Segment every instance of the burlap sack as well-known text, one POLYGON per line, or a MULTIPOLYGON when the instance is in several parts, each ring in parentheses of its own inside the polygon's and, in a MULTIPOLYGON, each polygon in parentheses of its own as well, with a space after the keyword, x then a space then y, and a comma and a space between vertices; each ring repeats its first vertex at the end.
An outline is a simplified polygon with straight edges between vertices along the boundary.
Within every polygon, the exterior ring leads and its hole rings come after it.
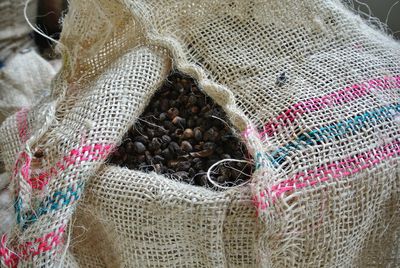
POLYGON ((1 241, 0 253, 2 265, 26 267, 219 267, 395 267, 399 265, 399 166, 400 138, 399 131, 400 45, 389 37, 371 28, 336 0, 276 1, 138 1, 71 1, 61 38, 64 61, 63 68, 53 83, 52 94, 30 110, 21 110, 2 125, 0 143, 7 169, 11 171, 15 195, 16 225, 1 241), (152 173, 148 174, 108 165, 105 160, 137 118, 172 67, 195 77, 203 90, 222 106, 242 135, 254 159, 257 168, 249 185, 219 192, 183 184, 152 173))
MULTIPOLYGON (((33 31, 26 22, 24 15, 24 9, 26 0, 0 0, 0 64, 2 64, 18 51, 18 50, 29 47, 33 45, 33 40, 28 34, 33 31)), ((34 24, 37 8, 37 0, 30 0, 27 9, 27 18, 34 24)))
MULTIPOLYGON (((52 78, 55 76, 56 72, 55 68, 50 63, 45 60, 32 48, 14 54, 5 67, 0 70, 0 118, 6 117, 24 107, 29 107, 33 105, 44 96, 50 94, 50 86, 52 78)), ((4 121, 1 118, 0 122, 4 121)))

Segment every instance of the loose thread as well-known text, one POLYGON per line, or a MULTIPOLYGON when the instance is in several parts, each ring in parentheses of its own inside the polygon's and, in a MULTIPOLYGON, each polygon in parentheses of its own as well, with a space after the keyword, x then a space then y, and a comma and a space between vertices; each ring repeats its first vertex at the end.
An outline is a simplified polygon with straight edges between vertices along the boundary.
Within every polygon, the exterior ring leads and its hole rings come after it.
POLYGON ((55 43, 61 46, 62 44, 58 41, 52 38, 41 31, 32 25, 28 18, 27 14, 27 10, 29 3, 30 5, 31 0, 27 0, 24 7, 24 17, 29 26, 31 27, 33 31, 34 31, 45 38, 50 40, 55 43))
POLYGON ((239 187, 243 186, 249 183, 249 180, 237 185, 231 187, 227 187, 220 185, 213 180, 212 179, 210 174, 211 174, 213 168, 222 163, 227 162, 239 162, 243 163, 252 164, 251 162, 247 160, 229 159, 223 159, 211 165, 207 172, 207 178, 210 183, 216 187, 221 189, 225 189, 225 190, 239 187))

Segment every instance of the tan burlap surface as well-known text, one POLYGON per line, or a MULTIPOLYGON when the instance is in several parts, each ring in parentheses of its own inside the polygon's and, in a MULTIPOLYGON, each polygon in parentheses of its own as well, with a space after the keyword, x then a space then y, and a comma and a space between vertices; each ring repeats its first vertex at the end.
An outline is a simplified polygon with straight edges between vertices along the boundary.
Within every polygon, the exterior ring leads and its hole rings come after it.
POLYGON ((52 93, 33 108, 21 110, 2 124, 0 144, 7 170, 11 172, 17 223, 1 241, 0 253, 2 265, 24 267, 187 267, 396 267, 399 263, 400 182, 399 177, 400 45, 388 36, 370 27, 336 0, 276 1, 144 1, 72 0, 65 20, 61 39, 64 62, 62 69, 52 83, 52 93), (105 160, 144 109, 152 95, 172 68, 193 76, 204 91, 223 107, 243 138, 254 158, 256 169, 249 185, 219 192, 183 184, 155 174, 148 174, 108 165, 105 160))

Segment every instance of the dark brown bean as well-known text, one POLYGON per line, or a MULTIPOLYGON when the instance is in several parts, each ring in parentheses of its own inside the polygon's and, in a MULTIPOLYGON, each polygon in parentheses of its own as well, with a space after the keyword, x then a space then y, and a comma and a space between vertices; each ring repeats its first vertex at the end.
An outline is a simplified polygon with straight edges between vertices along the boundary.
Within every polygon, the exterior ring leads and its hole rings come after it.
POLYGON ((178 154, 176 153, 180 150, 180 146, 175 142, 170 142, 169 146, 168 147, 169 151, 173 154, 178 154))
POLYGON ((192 151, 193 149, 192 145, 187 141, 182 141, 180 148, 185 152, 187 152, 187 153, 192 151))
POLYGON ((153 138, 148 147, 150 151, 155 152, 156 150, 160 149, 161 145, 161 142, 159 138, 153 138))
POLYGON ((161 138, 162 145, 163 144, 164 144, 168 145, 171 141, 171 137, 167 135, 163 135, 161 138))
POLYGON ((192 129, 188 128, 189 129, 185 129, 183 133, 183 138, 186 139, 190 139, 194 137, 194 133, 192 129))
POLYGON ((188 171, 191 165, 192 164, 188 161, 180 161, 182 162, 178 162, 176 167, 177 169, 177 171, 188 171))
POLYGON ((168 118, 172 120, 173 119, 177 116, 179 115, 179 110, 175 107, 170 108, 167 112, 167 114, 168 118))
POLYGON ((140 136, 135 136, 133 139, 133 141, 136 141, 141 143, 145 145, 146 145, 150 142, 149 141, 148 137, 143 135, 138 135, 140 136))
POLYGON ((189 105, 195 105, 197 102, 197 97, 194 95, 190 95, 187 102, 189 105))
POLYGON ((139 154, 141 154, 145 152, 146 151, 146 147, 142 144, 144 143, 138 142, 134 142, 134 151, 139 154))
POLYGON ((176 116, 172 121, 173 124, 183 128, 186 126, 186 119, 182 118, 178 116, 176 116))
POLYGON ((190 112, 193 114, 195 114, 199 113, 199 107, 197 106, 193 106, 190 108, 190 112))

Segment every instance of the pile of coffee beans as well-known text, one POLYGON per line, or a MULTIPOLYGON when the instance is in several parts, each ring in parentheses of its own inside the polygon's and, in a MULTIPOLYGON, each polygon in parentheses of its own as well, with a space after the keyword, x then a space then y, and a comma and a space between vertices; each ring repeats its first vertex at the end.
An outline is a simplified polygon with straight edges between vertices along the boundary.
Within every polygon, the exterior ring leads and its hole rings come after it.
MULTIPOLYGON (((247 160, 249 156, 245 146, 232 131, 233 127, 229 123, 226 115, 222 108, 218 105, 197 86, 194 80, 179 73, 172 73, 163 85, 154 95, 146 109, 134 125, 125 136, 120 146, 111 157, 110 162, 125 167, 146 172, 153 171, 190 184, 214 188, 207 177, 207 170, 218 161, 225 159, 247 160)), ((227 187, 240 184, 249 179, 254 166, 246 162, 224 161, 211 170, 211 179, 217 184, 227 187)))

